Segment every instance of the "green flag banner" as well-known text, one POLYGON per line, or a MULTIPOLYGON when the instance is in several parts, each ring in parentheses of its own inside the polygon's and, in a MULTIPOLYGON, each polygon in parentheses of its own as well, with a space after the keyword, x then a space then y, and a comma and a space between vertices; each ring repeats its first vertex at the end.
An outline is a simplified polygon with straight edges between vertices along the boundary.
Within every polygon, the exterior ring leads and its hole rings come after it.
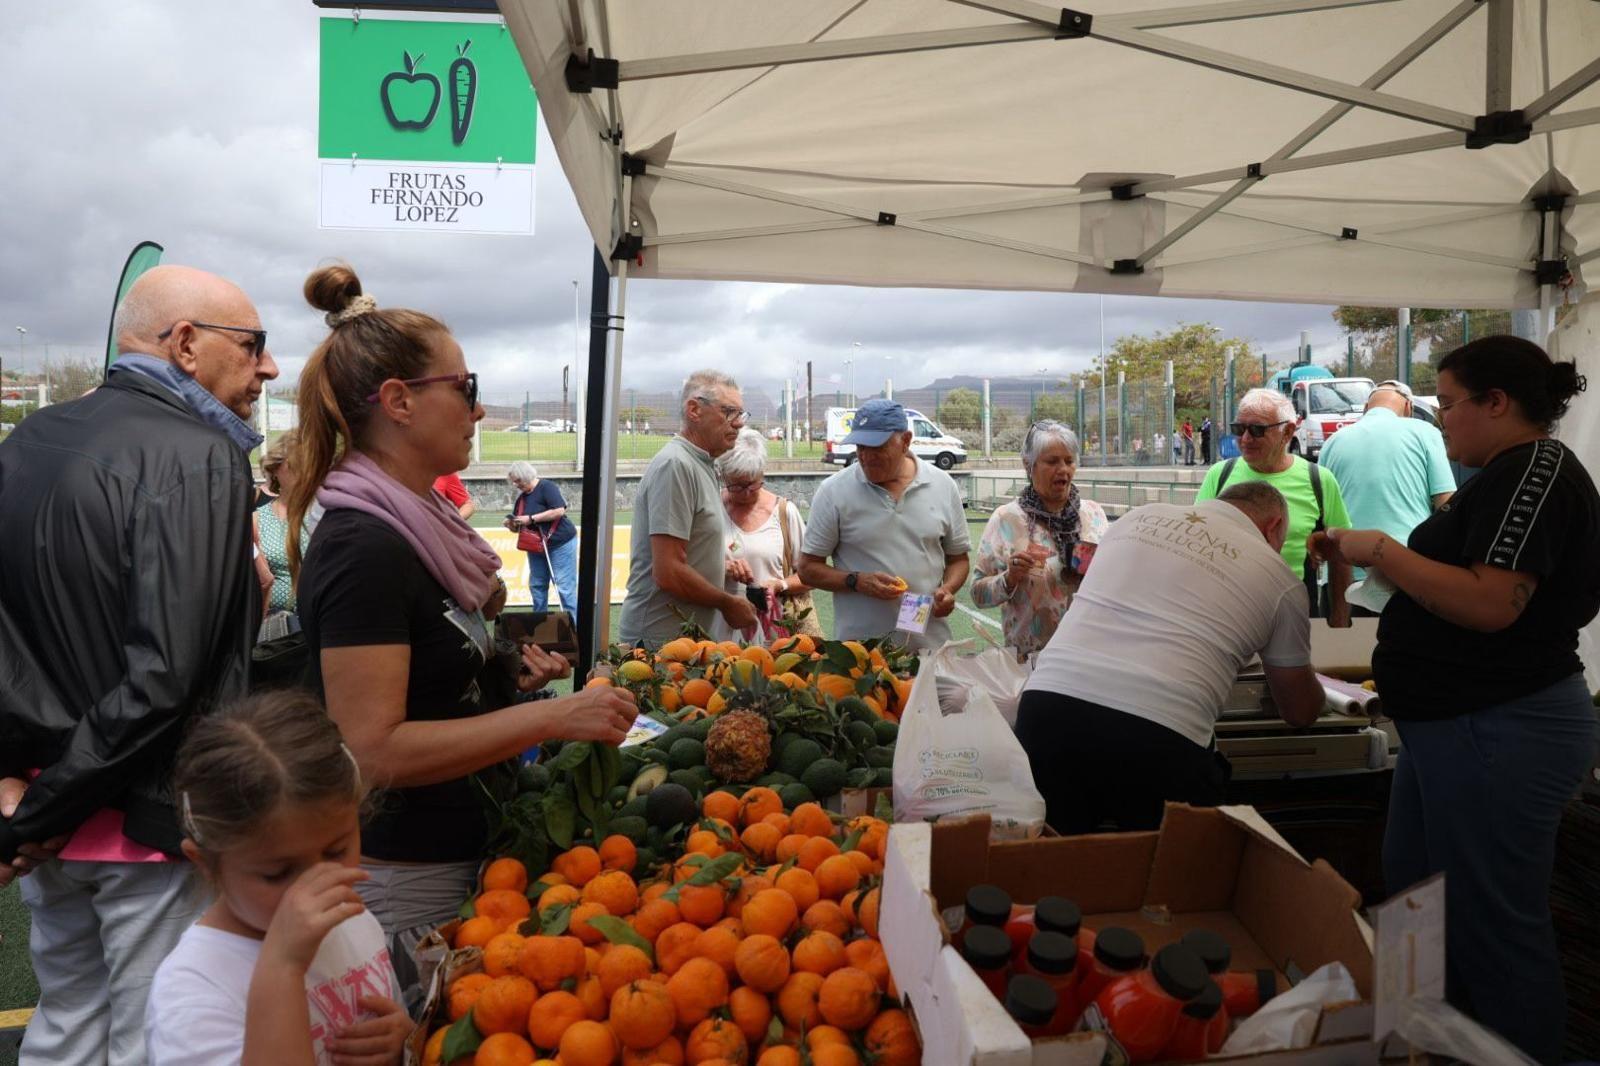
POLYGON ((320 226, 342 228, 532 234, 537 99, 509 33, 494 22, 445 22, 328 17, 321 20, 321 93, 319 107, 320 226))
POLYGON ((125 264, 116 291, 112 305, 111 320, 108 324, 108 338, 104 365, 107 371, 118 355, 115 333, 115 312, 134 281, 143 274, 160 263, 164 248, 155 242, 145 241, 135 246, 125 264))

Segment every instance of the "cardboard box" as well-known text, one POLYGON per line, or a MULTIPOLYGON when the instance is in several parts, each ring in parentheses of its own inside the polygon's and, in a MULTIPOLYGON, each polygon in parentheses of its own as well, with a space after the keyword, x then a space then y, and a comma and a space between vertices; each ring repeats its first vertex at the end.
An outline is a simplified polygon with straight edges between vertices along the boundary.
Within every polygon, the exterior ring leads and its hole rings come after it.
POLYGON ((892 803, 892 787, 875 787, 862 789, 847 788, 823 803, 825 810, 850 818, 874 814, 881 796, 885 801, 892 803))
POLYGON ((1326 1009, 1312 1048, 1244 1059, 1253 1065, 1377 1063, 1378 1049, 1372 1042, 1372 933, 1359 916, 1360 895, 1325 862, 1306 863, 1252 808, 1197 809, 1169 804, 1161 831, 989 843, 987 818, 933 825, 897 823, 889 834, 880 933, 890 965, 922 1028, 926 1066, 1098 1066, 1106 1048, 1103 1036, 1085 1033, 1031 1042, 950 944, 939 912, 960 904, 968 888, 980 883, 996 883, 1023 904, 1054 893, 1077 901, 1090 929, 1119 924, 1139 932, 1152 952, 1195 928, 1212 928, 1230 941, 1236 969, 1295 966, 1308 974, 1328 962, 1341 961, 1350 971, 1365 1002, 1326 1009))

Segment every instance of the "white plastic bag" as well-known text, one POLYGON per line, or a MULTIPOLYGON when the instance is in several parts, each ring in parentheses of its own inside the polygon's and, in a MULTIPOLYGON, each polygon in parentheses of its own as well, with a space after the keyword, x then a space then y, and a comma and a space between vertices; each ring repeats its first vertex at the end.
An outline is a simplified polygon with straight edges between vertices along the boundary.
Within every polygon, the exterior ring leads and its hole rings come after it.
POLYGON ((1017 662, 1015 651, 993 643, 970 640, 947 644, 956 651, 944 658, 941 673, 945 676, 980 686, 986 691, 1007 723, 1014 729, 1022 691, 1032 672, 1031 666, 1017 662))
POLYGON ((1323 1007, 1337 1003, 1358 1002, 1361 997, 1349 972, 1341 963, 1335 962, 1319 968, 1290 990, 1273 998, 1254 1014, 1239 1023, 1222 1047, 1220 1054, 1224 1056, 1245 1055, 1308 1047, 1314 1037, 1323 1007))
POLYGON ((1045 823, 1045 803, 1034 783, 1027 756, 984 683, 974 681, 961 656, 977 647, 968 643, 948 643, 923 658, 900 723, 893 770, 893 801, 897 821, 928 821, 986 813, 992 820, 992 835, 999 839, 1019 839, 1038 835, 1045 823))

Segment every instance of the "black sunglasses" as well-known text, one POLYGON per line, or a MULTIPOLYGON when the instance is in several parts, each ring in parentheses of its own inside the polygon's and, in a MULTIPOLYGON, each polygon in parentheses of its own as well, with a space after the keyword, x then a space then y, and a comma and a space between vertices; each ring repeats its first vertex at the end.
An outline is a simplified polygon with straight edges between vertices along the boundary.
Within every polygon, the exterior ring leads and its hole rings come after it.
POLYGON ((1268 430, 1289 424, 1286 420, 1269 424, 1249 424, 1238 422, 1231 423, 1230 428, 1234 436, 1242 436, 1246 434, 1257 439, 1264 437, 1268 430))
MULTIPOLYGON (((476 409, 479 397, 479 382, 477 372, 465 372, 410 379, 398 379, 402 385, 413 386, 433 383, 452 382, 462 391, 469 409, 476 409)), ((367 403, 376 403, 379 399, 379 392, 375 391, 366 398, 367 403)))
MULTIPOLYGON (((258 361, 265 352, 267 343, 267 334, 266 330, 212 324, 195 321, 189 321, 190 325, 198 329, 207 329, 248 334, 252 338, 247 350, 253 359, 258 361)), ((157 335, 158 340, 167 340, 179 324, 183 324, 181 320, 157 335)))

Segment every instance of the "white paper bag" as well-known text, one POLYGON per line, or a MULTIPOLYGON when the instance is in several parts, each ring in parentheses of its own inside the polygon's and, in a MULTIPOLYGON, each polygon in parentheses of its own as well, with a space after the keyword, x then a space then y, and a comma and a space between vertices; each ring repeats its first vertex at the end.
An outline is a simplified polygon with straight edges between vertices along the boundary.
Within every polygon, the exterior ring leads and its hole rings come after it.
POLYGON ((989 676, 989 666, 962 660, 976 645, 968 643, 948 643, 923 658, 900 723, 893 770, 893 801, 897 821, 928 821, 978 814, 989 814, 995 838, 1012 839, 1037 836, 1045 823, 1045 803, 1034 782, 1027 756, 999 709, 984 679, 989 676))

